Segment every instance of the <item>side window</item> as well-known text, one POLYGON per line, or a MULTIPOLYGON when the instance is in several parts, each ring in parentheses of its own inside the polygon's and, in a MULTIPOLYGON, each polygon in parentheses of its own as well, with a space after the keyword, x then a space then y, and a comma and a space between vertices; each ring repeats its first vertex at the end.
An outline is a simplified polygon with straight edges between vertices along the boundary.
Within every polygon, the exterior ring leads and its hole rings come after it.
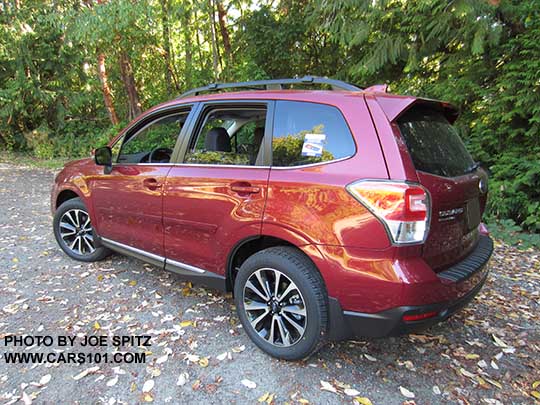
POLYGON ((117 163, 168 163, 170 159, 179 134, 188 116, 188 112, 182 112, 165 116, 159 118, 132 134, 127 134, 123 141, 122 145, 118 154, 117 163))
POLYGON ((219 107, 207 108, 202 115, 202 123, 192 139, 185 158, 185 163, 224 165, 257 165, 261 160, 261 147, 263 143, 267 110, 265 106, 250 107, 219 107))
POLYGON ((351 156, 355 153, 355 145, 350 131, 341 113, 337 108, 327 105, 305 102, 278 101, 276 105, 272 145, 273 153, 273 166, 288 167, 330 161, 351 156))

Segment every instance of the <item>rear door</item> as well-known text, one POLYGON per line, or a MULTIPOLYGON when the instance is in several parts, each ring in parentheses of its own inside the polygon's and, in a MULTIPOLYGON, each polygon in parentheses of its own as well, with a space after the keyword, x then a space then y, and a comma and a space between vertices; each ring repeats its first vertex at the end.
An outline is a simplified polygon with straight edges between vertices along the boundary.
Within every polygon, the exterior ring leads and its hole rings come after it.
POLYGON ((163 208, 164 239, 167 269, 195 276, 210 272, 223 276, 228 255, 236 243, 242 239, 260 234, 263 214, 266 199, 268 178, 270 170, 263 145, 270 134, 273 102, 259 101, 237 101, 233 102, 211 102, 200 104, 198 118, 191 123, 190 134, 185 140, 182 162, 172 168, 165 182, 163 208))
POLYGON ((427 188, 431 195, 432 213, 428 237, 423 249, 424 259, 436 270, 443 269, 460 260, 474 248, 478 239, 478 228, 485 202, 485 172, 479 169, 466 149, 456 130, 449 122, 443 111, 428 106, 416 105, 409 109, 397 119, 397 125, 405 143, 420 183, 427 188))

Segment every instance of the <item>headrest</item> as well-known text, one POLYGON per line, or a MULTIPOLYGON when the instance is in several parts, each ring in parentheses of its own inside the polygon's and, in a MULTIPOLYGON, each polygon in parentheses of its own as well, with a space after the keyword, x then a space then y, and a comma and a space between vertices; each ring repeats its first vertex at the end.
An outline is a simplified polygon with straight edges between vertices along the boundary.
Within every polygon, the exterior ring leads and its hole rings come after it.
POLYGON ((205 143, 205 150, 210 151, 231 152, 231 144, 230 139, 228 133, 223 127, 217 127, 212 129, 206 134, 205 143))
POLYGON ((257 127, 256 129, 255 127, 254 133, 253 144, 256 145, 260 145, 262 142, 264 135, 264 128, 262 127, 257 127))

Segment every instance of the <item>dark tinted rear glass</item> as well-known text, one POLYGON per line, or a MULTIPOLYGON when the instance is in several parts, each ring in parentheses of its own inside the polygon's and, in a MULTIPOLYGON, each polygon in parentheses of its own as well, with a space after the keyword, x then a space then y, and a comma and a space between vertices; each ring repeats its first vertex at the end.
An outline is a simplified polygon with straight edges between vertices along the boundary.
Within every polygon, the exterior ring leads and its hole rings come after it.
POLYGON ((474 162, 460 138, 456 130, 441 113, 433 110, 415 108, 405 113, 398 121, 398 125, 407 145, 416 169, 422 171, 446 177, 453 177, 463 175, 470 169, 474 162))

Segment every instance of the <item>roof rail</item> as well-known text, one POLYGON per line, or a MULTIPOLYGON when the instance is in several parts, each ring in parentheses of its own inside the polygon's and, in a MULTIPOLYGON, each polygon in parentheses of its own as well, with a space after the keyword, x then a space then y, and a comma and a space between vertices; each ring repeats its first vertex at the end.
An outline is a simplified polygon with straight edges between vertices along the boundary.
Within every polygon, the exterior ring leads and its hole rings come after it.
POLYGON ((305 76, 301 78, 277 79, 232 83, 215 83, 190 90, 182 94, 177 98, 184 98, 190 96, 196 96, 203 92, 218 91, 223 89, 242 88, 252 90, 282 90, 284 85, 293 85, 297 84, 310 85, 323 84, 331 86, 333 90, 358 91, 362 90, 362 89, 354 85, 338 80, 321 77, 311 76, 305 76))

